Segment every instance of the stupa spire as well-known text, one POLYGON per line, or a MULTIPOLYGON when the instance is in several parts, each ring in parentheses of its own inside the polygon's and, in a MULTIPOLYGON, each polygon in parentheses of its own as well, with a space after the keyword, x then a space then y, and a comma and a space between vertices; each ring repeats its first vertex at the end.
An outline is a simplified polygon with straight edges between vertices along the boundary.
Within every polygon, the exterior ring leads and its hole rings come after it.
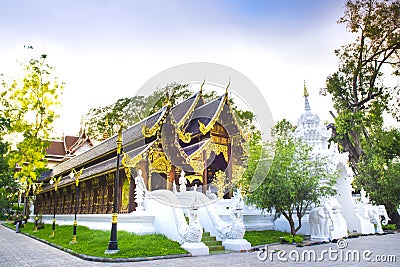
POLYGON ((304 81, 304 91, 303 95, 305 99, 305 110, 306 112, 310 112, 310 105, 308 99, 309 94, 307 90, 305 80, 304 81))

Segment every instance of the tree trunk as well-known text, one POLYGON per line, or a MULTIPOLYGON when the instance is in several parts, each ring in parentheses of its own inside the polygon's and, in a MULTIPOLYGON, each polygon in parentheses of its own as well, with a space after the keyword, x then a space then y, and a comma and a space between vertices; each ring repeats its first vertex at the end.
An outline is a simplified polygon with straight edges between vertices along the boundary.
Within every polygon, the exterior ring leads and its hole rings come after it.
POLYGON ((288 221, 290 226, 291 232, 291 233, 293 236, 296 235, 296 231, 294 221, 292 217, 292 215, 290 211, 288 215, 285 211, 282 211, 282 213, 284 216, 288 221))

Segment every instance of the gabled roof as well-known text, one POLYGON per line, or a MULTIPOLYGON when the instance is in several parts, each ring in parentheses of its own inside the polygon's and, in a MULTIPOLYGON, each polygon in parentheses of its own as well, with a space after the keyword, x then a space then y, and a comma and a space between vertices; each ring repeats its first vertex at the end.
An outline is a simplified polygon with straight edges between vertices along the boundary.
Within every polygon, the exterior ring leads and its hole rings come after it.
MULTIPOLYGON (((50 176, 60 175, 60 174, 73 168, 78 168, 89 161, 99 157, 115 151, 117 147, 116 145, 117 135, 114 135, 108 139, 98 145, 93 147, 81 154, 76 156, 69 160, 61 163, 54 167, 53 171, 50 176)), ((159 122, 166 112, 166 107, 164 107, 156 113, 145 119, 135 124, 129 128, 123 131, 123 146, 130 144, 144 137, 142 131, 142 125, 146 125, 149 129, 153 127, 159 122)))
MULTIPOLYGON (((137 156, 136 152, 141 153, 146 150, 156 141, 161 141, 159 136, 156 133, 161 130, 166 130, 171 134, 167 142, 171 149, 171 154, 176 155, 176 160, 187 169, 195 168, 190 159, 199 151, 204 149, 209 140, 192 140, 198 143, 190 143, 184 147, 181 146, 178 137, 182 131, 195 134, 208 132, 213 126, 223 111, 233 115, 227 102, 228 97, 227 93, 208 103, 204 104, 204 100, 201 91, 173 107, 171 107, 167 104, 155 113, 130 127, 122 132, 123 146, 123 150, 127 153, 133 156, 137 156)), ((81 177, 88 177, 114 168, 116 148, 117 135, 114 135, 101 143, 78 155, 70 159, 55 166, 51 173, 47 177, 63 175, 66 184, 71 169, 76 169, 86 167, 81 177)), ((64 146, 73 144, 69 147, 72 153, 81 145, 85 142, 90 141, 83 131, 79 139, 66 138, 64 146)), ((241 130, 236 127, 235 127, 237 133, 241 130)), ((229 115, 226 120, 232 120, 229 115)), ((237 124, 230 122, 230 125, 237 124)), ((61 148, 55 147, 56 150, 61 148)))
POLYGON ((202 100, 202 96, 200 92, 195 94, 186 100, 173 107, 171 110, 171 113, 175 121, 180 126, 187 121, 190 116, 191 115, 198 104, 199 101, 202 100))
POLYGON ((49 147, 46 149, 46 153, 47 157, 65 157, 66 155, 70 155, 74 154, 76 150, 83 146, 84 144, 88 142, 90 146, 94 146, 93 145, 90 139, 87 135, 85 131, 81 131, 83 132, 78 136, 72 136, 66 135, 64 136, 62 141, 58 140, 51 140, 50 143, 49 147))
POLYGON ((46 154, 49 156, 54 157, 64 157, 66 153, 65 147, 63 141, 59 141, 55 140, 53 141, 49 141, 51 142, 49 146, 46 150, 46 154))
POLYGON ((200 126, 199 121, 205 125, 206 127, 211 123, 215 122, 216 118, 218 118, 219 115, 226 101, 226 95, 223 95, 218 98, 214 100, 195 109, 192 116, 191 115, 191 120, 188 124, 185 130, 186 132, 190 132, 194 135, 198 134, 202 131, 200 131, 200 126))
POLYGON ((70 148, 76 144, 80 139, 80 136, 64 136, 64 142, 66 150, 66 151, 70 151, 70 148))
POLYGON ((93 147, 93 144, 89 136, 87 135, 85 129, 81 130, 79 137, 77 137, 65 136, 64 140, 65 144, 65 146, 67 149, 67 154, 75 154, 75 152, 87 143, 88 143, 90 147, 93 147))

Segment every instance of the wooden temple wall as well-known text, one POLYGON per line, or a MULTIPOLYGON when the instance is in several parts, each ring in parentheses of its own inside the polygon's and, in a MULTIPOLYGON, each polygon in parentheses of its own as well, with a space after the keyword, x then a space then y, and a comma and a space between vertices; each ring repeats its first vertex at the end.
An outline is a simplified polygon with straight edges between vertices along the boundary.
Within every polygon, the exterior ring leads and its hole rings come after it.
MULTIPOLYGON (((114 200, 114 188, 115 172, 107 174, 79 182, 78 206, 77 209, 77 214, 111 214, 114 200)), ((56 214, 74 214, 76 205, 76 187, 74 182, 73 184, 59 188, 56 192, 56 214)), ((134 191, 135 187, 134 180, 127 184, 127 179, 125 174, 122 170, 120 173, 119 194, 119 213, 128 213, 134 211, 135 207, 134 198, 134 191)), ((54 198, 54 190, 52 190, 39 194, 36 199, 35 208, 35 214, 53 214, 54 212, 53 208, 54 198)))

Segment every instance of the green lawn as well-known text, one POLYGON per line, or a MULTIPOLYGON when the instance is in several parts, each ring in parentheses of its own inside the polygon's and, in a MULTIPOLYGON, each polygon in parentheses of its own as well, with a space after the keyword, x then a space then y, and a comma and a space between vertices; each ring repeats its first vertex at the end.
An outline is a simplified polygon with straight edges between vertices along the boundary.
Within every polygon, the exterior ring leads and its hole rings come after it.
MULTIPOLYGON (((126 232, 127 231, 118 231, 118 245, 120 252, 115 254, 103 254, 107 248, 110 237, 110 231, 94 230, 90 230, 89 228, 82 226, 77 226, 77 244, 69 244, 72 238, 73 226, 62 226, 56 225, 55 238, 49 237, 51 233, 51 225, 46 224, 44 229, 40 229, 37 233, 33 233, 34 223, 27 223, 21 231, 45 240, 78 253, 92 256, 114 258, 129 258, 144 257, 159 256, 181 254, 187 254, 188 252, 180 247, 179 243, 171 240, 160 234, 138 235, 126 232)), ((11 226, 15 228, 13 224, 7 224, 11 226)))
POLYGON ((244 238, 251 243, 252 246, 256 246, 261 245, 273 243, 280 242, 279 238, 288 235, 288 233, 270 230, 265 230, 263 231, 246 231, 244 238))

